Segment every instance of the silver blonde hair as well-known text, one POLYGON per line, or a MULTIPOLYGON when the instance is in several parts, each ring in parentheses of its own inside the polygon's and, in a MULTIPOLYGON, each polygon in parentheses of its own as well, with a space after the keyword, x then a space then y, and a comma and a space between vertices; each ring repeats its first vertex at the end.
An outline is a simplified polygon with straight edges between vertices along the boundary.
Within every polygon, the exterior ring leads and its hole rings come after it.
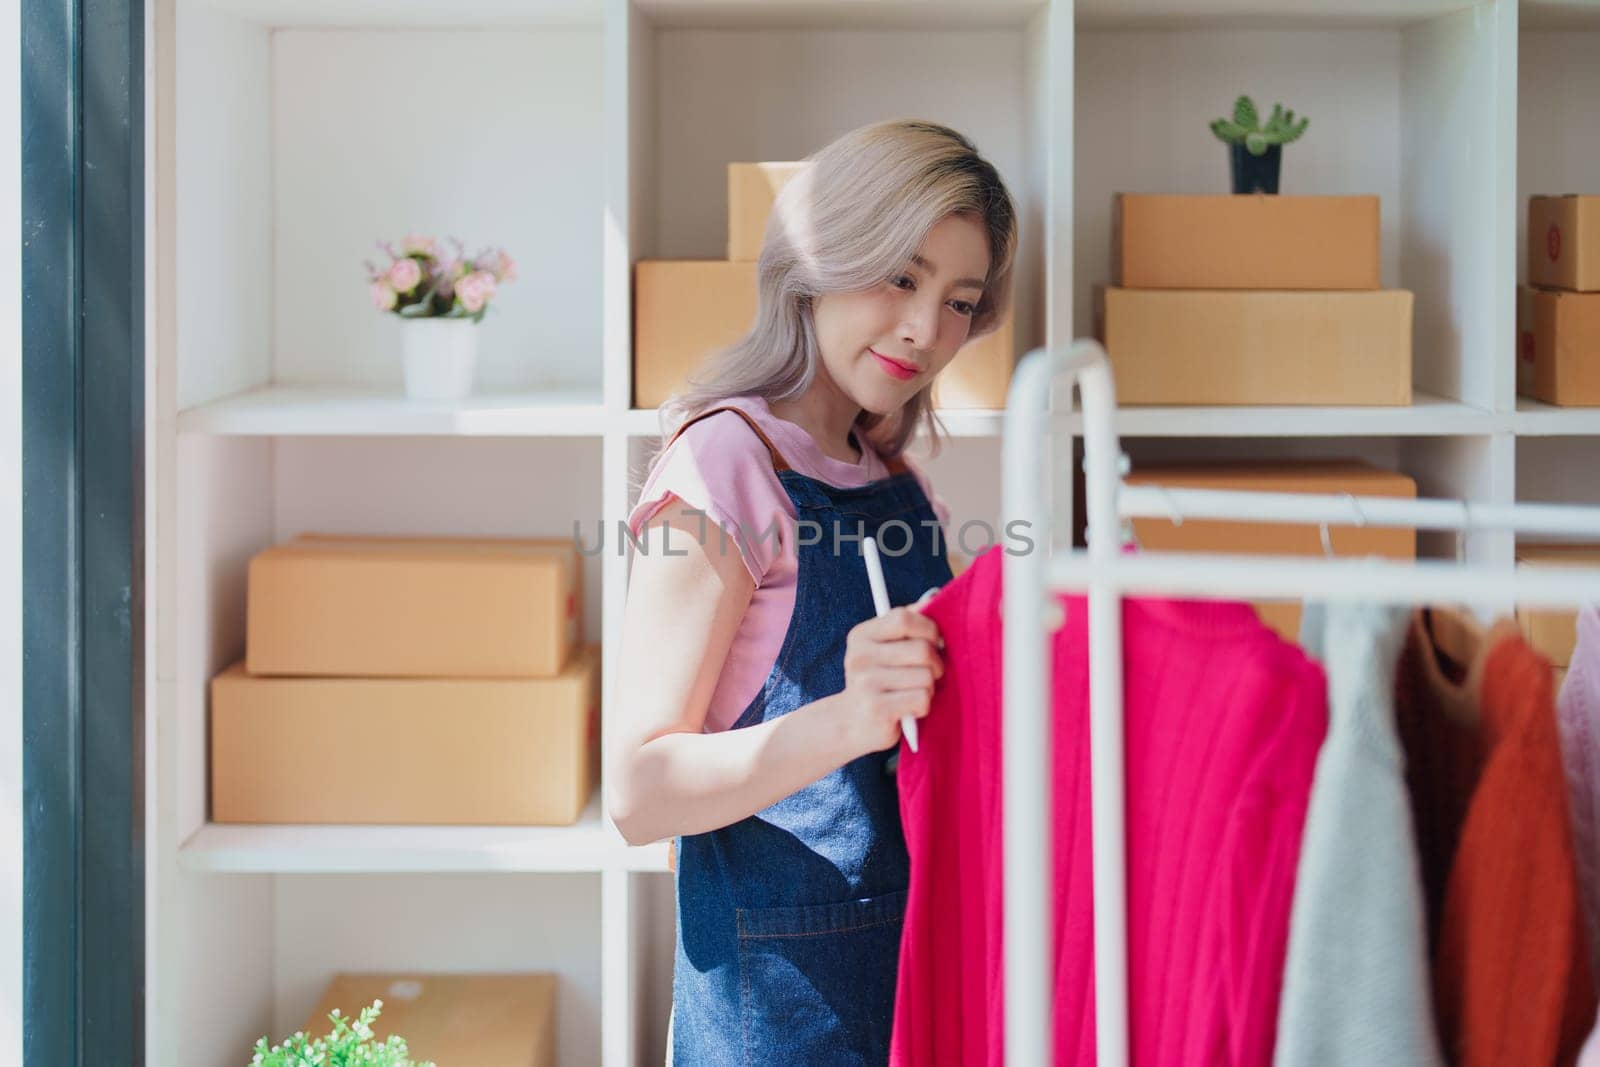
MULTIPOLYGON (((998 173, 965 136, 945 126, 926 121, 896 120, 867 125, 846 133, 806 159, 811 164, 782 188, 769 218, 757 267, 758 309, 751 330, 735 344, 713 354, 659 412, 663 445, 682 422, 728 398, 756 394, 772 402, 802 396, 814 380, 820 360, 811 303, 821 293, 861 291, 880 284, 907 266, 934 225, 951 214, 972 216, 985 226, 990 250, 990 269, 972 317, 969 340, 996 330, 1009 306, 1017 232, 1014 204, 998 173)), ((944 429, 933 410, 930 382, 891 416, 862 411, 855 427, 886 458, 897 457, 924 422, 937 452, 944 429)))

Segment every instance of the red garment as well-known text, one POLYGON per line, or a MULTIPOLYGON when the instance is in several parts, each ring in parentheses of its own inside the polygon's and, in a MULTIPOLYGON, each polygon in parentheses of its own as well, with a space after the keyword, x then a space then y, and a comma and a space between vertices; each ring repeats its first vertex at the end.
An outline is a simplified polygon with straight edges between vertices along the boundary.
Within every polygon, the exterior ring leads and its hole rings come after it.
POLYGON ((1434 1004, 1446 1058, 1462 1067, 1512 1067, 1572 1064, 1595 1017, 1596 992, 1588 961, 1548 662, 1525 642, 1515 622, 1505 619, 1480 636, 1448 613, 1415 613, 1397 678, 1397 719, 1407 758, 1407 776, 1417 825, 1434 968, 1434 1004), (1454 628, 1456 651, 1466 662, 1452 660, 1442 635, 1454 628))
MULTIPOLYGON (((1295 873, 1315 760, 1326 728, 1326 685, 1321 667, 1271 632, 1245 604, 1146 600, 1126 602, 1124 615, 1132 1051, 1136 1066, 1270 1064, 1295 873)), ((1004 1063, 1001 774, 1001 552, 992 548, 924 607, 946 639, 946 672, 922 727, 919 754, 902 749, 899 776, 901 810, 911 861, 911 887, 902 941, 891 1062, 900 1065, 1004 1063)), ((1082 597, 1063 597, 1068 619, 1053 644, 1055 919, 1055 1064, 1091 1064, 1094 1048, 1086 610, 1082 597)))

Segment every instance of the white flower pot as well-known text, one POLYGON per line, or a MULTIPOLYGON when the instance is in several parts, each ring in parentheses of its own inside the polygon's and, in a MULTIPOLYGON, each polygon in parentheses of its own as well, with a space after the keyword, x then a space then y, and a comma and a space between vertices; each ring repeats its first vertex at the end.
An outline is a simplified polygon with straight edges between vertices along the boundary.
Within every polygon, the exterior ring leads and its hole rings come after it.
POLYGON ((401 332, 406 396, 412 399, 431 401, 453 401, 462 399, 471 392, 477 352, 478 325, 469 319, 459 318, 420 318, 401 320, 401 332))

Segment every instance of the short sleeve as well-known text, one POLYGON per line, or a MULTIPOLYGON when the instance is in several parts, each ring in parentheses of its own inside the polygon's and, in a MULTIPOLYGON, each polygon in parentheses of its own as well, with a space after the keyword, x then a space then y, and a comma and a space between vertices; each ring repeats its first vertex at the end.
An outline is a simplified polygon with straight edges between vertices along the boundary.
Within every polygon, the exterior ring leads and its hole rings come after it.
POLYGON ((637 545, 636 552, 661 551, 662 528, 647 525, 672 496, 707 515, 704 543, 709 551, 738 551, 758 588, 779 558, 793 508, 776 475, 768 449, 737 413, 722 412, 694 422, 658 456, 628 519, 628 529, 637 545))

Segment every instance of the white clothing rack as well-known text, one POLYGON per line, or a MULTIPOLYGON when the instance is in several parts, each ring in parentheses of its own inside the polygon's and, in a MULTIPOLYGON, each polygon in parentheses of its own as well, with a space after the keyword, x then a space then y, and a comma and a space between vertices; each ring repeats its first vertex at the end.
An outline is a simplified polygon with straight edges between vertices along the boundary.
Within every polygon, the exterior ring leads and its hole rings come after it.
POLYGON ((1050 628, 1057 591, 1087 589, 1097 1062, 1100 1067, 1124 1067, 1129 1062, 1121 606, 1123 595, 1166 595, 1220 598, 1312 598, 1394 603, 1514 604, 1570 608, 1600 601, 1600 567, 1508 570, 1437 561, 1398 563, 1374 560, 1195 555, 1157 552, 1121 553, 1120 522, 1127 517, 1220 518, 1266 522, 1377 525, 1464 531, 1488 529, 1600 539, 1600 507, 1543 505, 1487 506, 1447 500, 1408 500, 1122 486, 1126 463, 1114 428, 1115 394, 1106 352, 1094 341, 1078 341, 1065 351, 1034 349, 1018 364, 1010 388, 1003 432, 1003 514, 1007 523, 1025 520, 1035 548, 1004 556, 1004 938, 1007 1062, 1030 1067, 1052 1062, 1052 857, 1050 815, 1050 628), (1049 490, 1042 479, 1049 436, 1049 399, 1063 375, 1075 382, 1082 399, 1088 550, 1052 551, 1049 490))

